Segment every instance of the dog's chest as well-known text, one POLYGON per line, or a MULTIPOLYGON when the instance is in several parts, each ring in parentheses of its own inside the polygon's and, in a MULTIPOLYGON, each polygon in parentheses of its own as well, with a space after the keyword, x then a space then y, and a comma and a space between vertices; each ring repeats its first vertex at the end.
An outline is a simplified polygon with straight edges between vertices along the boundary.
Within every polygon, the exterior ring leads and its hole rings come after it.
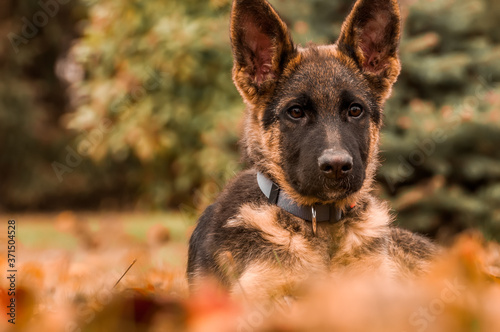
POLYGON ((226 227, 242 227, 253 230, 258 232, 263 241, 259 244, 260 248, 249 248, 249 251, 270 252, 270 256, 265 259, 271 262, 275 261, 284 266, 290 264, 309 268, 326 270, 330 259, 329 254, 331 250, 328 245, 329 241, 323 237, 317 237, 313 234, 310 223, 290 215, 282 211, 279 207, 272 205, 262 205, 258 206, 249 204, 241 207, 238 215, 227 222, 226 227))
POLYGON ((374 271, 379 269, 386 270, 388 264, 384 239, 376 237, 365 242, 351 230, 348 225, 341 223, 336 224, 322 223, 318 224, 317 233, 313 234, 312 223, 290 215, 274 205, 248 205, 241 206, 240 213, 236 217, 229 220, 226 227, 242 227, 257 231, 264 241, 261 248, 249 248, 249 251, 267 252, 271 254, 264 259, 271 264, 276 263, 281 270, 294 271, 290 273, 316 274, 366 270, 374 271))

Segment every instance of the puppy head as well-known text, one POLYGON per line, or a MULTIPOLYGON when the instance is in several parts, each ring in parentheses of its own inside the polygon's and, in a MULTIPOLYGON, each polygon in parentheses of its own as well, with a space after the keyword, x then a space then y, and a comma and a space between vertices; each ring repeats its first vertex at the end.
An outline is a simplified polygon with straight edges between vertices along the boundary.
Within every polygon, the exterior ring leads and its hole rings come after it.
POLYGON ((382 108, 400 71, 398 48, 400 32, 400 18, 397 0, 358 0, 342 26, 340 37, 335 44, 302 48, 294 45, 286 25, 268 2, 264 0, 234 0, 231 17, 231 37, 234 61, 233 74, 234 83, 247 105, 243 143, 244 154, 248 162, 271 178, 300 204, 307 205, 340 201, 350 205, 360 191, 369 189, 377 165, 378 139, 382 115, 382 108))

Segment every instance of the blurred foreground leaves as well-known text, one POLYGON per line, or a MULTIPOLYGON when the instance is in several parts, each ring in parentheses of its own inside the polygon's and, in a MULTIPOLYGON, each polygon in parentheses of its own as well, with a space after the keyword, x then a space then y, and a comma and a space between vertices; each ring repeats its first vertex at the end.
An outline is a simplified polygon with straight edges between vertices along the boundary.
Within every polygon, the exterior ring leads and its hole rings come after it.
MULTIPOLYGON (((63 249, 51 243, 50 247, 33 246, 20 232, 17 249, 22 250, 22 259, 18 262, 16 330, 53 332, 64 331, 210 331, 395 331, 498 331, 500 327, 500 250, 499 244, 483 241, 480 236, 470 234, 461 236, 450 249, 445 249, 428 274, 409 283, 381 278, 369 274, 357 277, 336 275, 335 279, 308 283, 298 297, 286 304, 275 306, 270 303, 251 303, 242 298, 234 298, 208 281, 197 294, 188 295, 185 274, 185 266, 189 228, 173 215, 135 215, 132 222, 130 214, 112 214, 84 215, 64 212, 52 218, 45 218, 35 223, 57 229, 51 240, 70 235, 78 245, 71 249, 63 249), (148 236, 138 238, 126 228, 133 225, 148 236), (155 218, 166 221, 161 226, 146 222, 155 218), (136 262, 117 284, 116 283, 135 259, 136 262), (163 234, 171 232, 174 236, 166 240, 163 234), (175 228, 183 224, 182 232, 175 228)), ((8 280, 4 278, 0 282, 0 302, 5 308, 10 299, 7 293, 8 280)), ((6 245, 0 248, 0 268, 7 270, 6 245)), ((4 318, 0 323, 2 331, 14 331, 4 318)), ((29 216, 19 216, 24 225, 35 221, 29 216)), ((0 242, 7 242, 5 235, 0 237, 0 242)))

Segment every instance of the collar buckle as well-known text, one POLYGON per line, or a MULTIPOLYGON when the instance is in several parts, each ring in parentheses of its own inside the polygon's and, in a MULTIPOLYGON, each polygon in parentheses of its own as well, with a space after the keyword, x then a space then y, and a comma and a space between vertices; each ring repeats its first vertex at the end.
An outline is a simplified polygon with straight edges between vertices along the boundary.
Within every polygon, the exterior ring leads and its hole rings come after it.
POLYGON ((312 226, 313 232, 316 237, 317 234, 317 215, 316 210, 314 206, 314 205, 311 206, 312 220, 312 226))

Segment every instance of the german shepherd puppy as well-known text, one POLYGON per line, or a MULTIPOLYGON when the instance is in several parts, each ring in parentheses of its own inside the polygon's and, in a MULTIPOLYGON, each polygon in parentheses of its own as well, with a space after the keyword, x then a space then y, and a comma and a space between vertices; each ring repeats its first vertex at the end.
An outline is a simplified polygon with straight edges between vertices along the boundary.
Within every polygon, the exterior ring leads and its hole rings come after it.
POLYGON ((214 277, 233 293, 259 299, 291 295, 304 281, 313 277, 346 272, 380 272, 390 277, 404 277, 424 271, 435 250, 430 241, 407 231, 390 226, 392 220, 386 205, 372 196, 371 189, 378 161, 379 132, 382 125, 382 108, 400 71, 398 52, 400 33, 400 14, 397 0, 357 0, 342 27, 340 36, 334 45, 300 47, 294 44, 286 25, 271 5, 264 0, 235 0, 232 6, 230 34, 234 59, 233 80, 247 106, 242 143, 243 158, 250 167, 230 182, 215 203, 208 207, 202 215, 190 240, 187 274, 191 289, 207 277, 214 277))

